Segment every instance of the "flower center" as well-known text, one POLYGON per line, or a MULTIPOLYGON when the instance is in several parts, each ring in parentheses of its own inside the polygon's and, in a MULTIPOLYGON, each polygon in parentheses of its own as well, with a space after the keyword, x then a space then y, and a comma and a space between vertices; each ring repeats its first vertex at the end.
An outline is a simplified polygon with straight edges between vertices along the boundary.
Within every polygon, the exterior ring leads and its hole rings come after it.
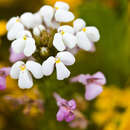
POLYGON ((55 57, 55 62, 58 63, 62 62, 61 61, 59 57, 57 57, 56 59, 55 57))
POLYGON ((27 37, 25 36, 23 36, 23 40, 27 40, 27 37))
POLYGON ((16 22, 20 22, 20 19, 18 18, 17 17, 16 22))
POLYGON ((63 36, 65 33, 62 29, 60 32, 63 36))
POLYGON ((20 68, 21 71, 23 71, 27 68, 26 67, 25 65, 21 65, 20 68))
POLYGON ((58 8, 60 7, 55 7, 56 10, 60 9, 58 8))
POLYGON ((86 32, 86 28, 83 28, 82 31, 85 32, 86 32))

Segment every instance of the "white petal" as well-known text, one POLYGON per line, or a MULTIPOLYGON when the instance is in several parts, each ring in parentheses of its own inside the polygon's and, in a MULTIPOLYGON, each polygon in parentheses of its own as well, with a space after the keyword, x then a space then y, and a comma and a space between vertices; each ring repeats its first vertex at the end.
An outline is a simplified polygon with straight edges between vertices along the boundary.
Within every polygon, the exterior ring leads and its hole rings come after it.
POLYGON ((63 10, 64 9, 58 9, 55 14, 55 17, 56 21, 61 22, 71 22, 74 18, 74 16, 72 12, 63 10))
POLYGON ((81 31, 82 32, 78 32, 76 36, 78 41, 77 43, 78 47, 79 47, 84 50, 89 51, 91 49, 92 45, 90 41, 86 35, 85 32, 81 31))
POLYGON ((56 63, 56 67, 57 77, 58 80, 62 80, 69 77, 70 76, 70 72, 62 62, 58 63, 56 63))
POLYGON ((33 81, 30 73, 26 70, 22 71, 20 71, 19 80, 18 79, 18 84, 21 89, 28 89, 32 87, 33 85, 33 81))
POLYGON ((32 55, 35 51, 36 49, 35 40, 32 38, 27 38, 25 45, 24 54, 24 55, 28 57, 32 55))
POLYGON ((25 62, 19 61, 14 64, 13 65, 11 68, 10 75, 13 79, 18 79, 20 71, 20 66, 25 64, 23 63, 25 62))
POLYGON ((24 31, 18 32, 17 39, 19 38, 23 38, 24 36, 28 37, 32 37, 32 35, 30 31, 22 30, 24 31))
POLYGON ((89 39, 93 42, 95 42, 99 40, 100 39, 100 35, 98 29, 95 27, 87 27, 86 29, 86 33, 89 39))
POLYGON ((35 25, 35 19, 32 13, 28 12, 23 14, 22 14, 20 18, 21 21, 24 25, 26 27, 29 29, 33 28, 35 25))
POLYGON ((48 24, 48 21, 50 23, 51 22, 54 15, 54 9, 50 6, 47 5, 43 6, 40 10, 40 15, 42 16, 45 23, 48 24))
POLYGON ((82 31, 80 30, 86 26, 86 25, 85 21, 83 19, 80 18, 76 19, 73 23, 73 25, 75 32, 82 31))
POLYGON ((6 26, 6 29, 9 31, 16 22, 16 20, 19 18, 15 17, 12 17, 8 22, 6 26))
POLYGON ((34 27, 36 28, 33 28, 33 34, 36 36, 40 36, 40 31, 38 27, 34 27))
POLYGON ((54 29, 58 29, 58 28, 60 25, 61 24, 55 21, 53 21, 50 23, 50 27, 54 29))
POLYGON ((38 27, 40 31, 41 31, 45 30, 45 26, 41 25, 38 26, 38 27))
POLYGON ((65 26, 61 26, 58 28, 58 32, 61 32, 62 31, 74 34, 74 30, 71 26, 67 25, 63 25, 65 26))
POLYGON ((41 13, 36 13, 34 14, 35 26, 42 24, 42 18, 40 14, 41 13))
POLYGON ((52 57, 50 57, 45 61, 43 62, 42 66, 42 70, 44 75, 47 76, 51 75, 54 69, 55 59, 55 58, 51 56, 52 57))
POLYGON ((56 2, 54 6, 56 8, 62 9, 65 10, 69 10, 69 5, 67 3, 63 2, 56 2))
POLYGON ((66 51, 62 52, 60 52, 57 54, 57 58, 58 56, 62 62, 66 65, 71 65, 75 63, 75 58, 70 52, 66 51))
POLYGON ((62 39, 62 35, 60 33, 56 33, 54 37, 53 44, 53 45, 58 51, 62 51, 65 50, 66 47, 65 46, 62 39))
POLYGON ((66 46, 71 49, 75 47, 77 42, 77 40, 76 36, 72 35, 74 34, 69 33, 65 33, 63 36, 63 40, 66 46))
POLYGON ((26 66, 27 68, 32 74, 36 79, 39 79, 43 77, 42 68, 42 67, 39 63, 32 61, 27 61, 26 66))
POLYGON ((17 38, 18 32, 20 32, 24 30, 24 28, 23 24, 22 24, 18 22, 16 23, 15 23, 11 29, 9 31, 7 35, 8 40, 13 40, 17 38))
POLYGON ((22 53, 24 51, 25 45, 25 41, 23 39, 20 39, 13 41, 11 45, 11 47, 16 54, 22 53))
POLYGON ((33 34, 37 36, 40 36, 40 34, 44 29, 45 31, 45 27, 42 25, 40 25, 33 28, 33 34))

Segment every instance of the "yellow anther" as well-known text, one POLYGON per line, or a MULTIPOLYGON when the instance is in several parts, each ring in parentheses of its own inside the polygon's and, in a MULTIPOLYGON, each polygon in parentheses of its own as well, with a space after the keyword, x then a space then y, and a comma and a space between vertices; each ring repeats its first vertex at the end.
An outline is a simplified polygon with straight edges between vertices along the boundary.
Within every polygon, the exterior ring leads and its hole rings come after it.
POLYGON ((20 68, 21 71, 23 71, 27 68, 26 67, 25 65, 21 65, 20 68))
POLYGON ((17 17, 16 22, 20 22, 20 18, 19 20, 17 17))
POLYGON ((60 7, 55 7, 56 10, 60 9, 58 8, 60 7))
POLYGON ((55 57, 55 62, 58 63, 62 62, 61 61, 59 57, 57 57, 56 59, 55 57))
POLYGON ((28 38, 25 36, 23 36, 23 40, 26 40, 28 38))
POLYGON ((61 29, 61 33, 63 36, 65 32, 62 30, 61 29))
POLYGON ((86 32, 86 28, 83 28, 82 31, 85 32, 86 32))

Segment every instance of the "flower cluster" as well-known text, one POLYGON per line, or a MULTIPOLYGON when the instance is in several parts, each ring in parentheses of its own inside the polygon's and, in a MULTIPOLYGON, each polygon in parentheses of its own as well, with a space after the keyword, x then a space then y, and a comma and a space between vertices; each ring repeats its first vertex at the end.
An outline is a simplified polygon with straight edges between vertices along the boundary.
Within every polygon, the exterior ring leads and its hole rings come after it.
MULTIPOLYGON (((10 72, 10 76, 14 79, 18 79, 18 84, 19 88, 24 89, 28 89, 33 87, 33 78, 37 79, 41 79, 45 76, 50 76, 53 72, 56 66, 56 74, 57 80, 63 80, 70 76, 70 72, 66 66, 70 66, 74 64, 76 60, 75 59, 74 54, 78 52, 81 49, 87 51, 94 51, 95 49, 94 42, 96 42, 100 39, 100 35, 98 29, 92 25, 87 27, 84 20, 80 18, 75 19, 74 13, 73 15, 68 4, 64 2, 56 2, 54 6, 45 5, 41 7, 39 11, 35 13, 27 12, 20 16, 14 17, 9 20, 7 24, 7 32, 8 30, 7 36, 8 40, 12 41, 10 51, 10 59, 9 57, 10 62, 14 63, 11 68, 10 72)), ((86 99, 90 100, 99 94, 102 90, 101 85, 105 84, 105 77, 100 72, 92 76, 88 75, 81 75, 77 77, 72 79, 72 82, 78 81, 86 85, 86 99)), ((68 101, 62 98, 55 92, 54 96, 57 102, 59 109, 57 113, 57 120, 60 121, 66 120, 64 121, 69 122, 75 118, 76 102, 73 100, 68 101)), ((83 128, 87 125, 85 120, 83 116, 78 117, 79 113, 76 120, 84 120, 83 128)), ((76 121, 71 125, 74 127, 79 126, 76 121)))
POLYGON ((65 67, 75 64, 75 58, 72 54, 73 50, 82 49, 87 51, 91 51, 94 47, 93 43, 98 41, 100 37, 99 32, 97 28, 92 26, 86 28, 86 24, 84 20, 79 18, 74 21, 75 15, 68 9, 70 8, 68 4, 64 2, 56 2, 54 7, 46 5, 42 7, 39 11, 33 14, 29 12, 24 13, 19 17, 14 17, 9 20, 7 24, 7 28, 8 32, 7 36, 8 40, 13 40, 10 51, 11 51, 10 61, 15 62, 11 69, 10 75, 14 79, 18 79, 19 87, 23 89, 30 88, 33 86, 32 75, 37 79, 41 79, 43 76, 47 76, 51 75, 55 66, 56 66, 57 78, 58 80, 62 80, 70 76, 70 71, 65 67), (41 61, 38 61, 38 56, 36 57, 34 56, 38 53, 42 54, 42 64, 41 66, 41 61), (73 26, 68 25, 64 25, 60 26, 61 23, 65 23, 73 21, 74 19, 73 26), (18 60, 27 59, 26 63, 18 60), (54 31, 52 36, 52 34, 52 30, 56 30, 54 31))

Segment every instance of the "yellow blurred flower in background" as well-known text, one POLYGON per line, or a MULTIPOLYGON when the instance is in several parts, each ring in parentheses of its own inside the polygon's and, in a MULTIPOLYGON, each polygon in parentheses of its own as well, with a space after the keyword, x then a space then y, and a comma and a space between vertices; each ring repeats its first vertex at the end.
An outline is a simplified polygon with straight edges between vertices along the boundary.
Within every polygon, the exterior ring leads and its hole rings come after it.
POLYGON ((92 114, 92 118, 97 125, 99 125, 99 127, 103 127, 103 130, 130 130, 130 125, 129 127, 130 119, 130 100, 129 102, 130 96, 130 90, 129 86, 127 89, 119 89, 118 87, 114 86, 110 86, 109 88, 105 88, 103 92, 99 97, 95 103, 95 105, 96 111, 92 114))
POLYGON ((55 2, 60 1, 62 1, 68 3, 72 9, 74 9, 78 7, 82 2, 84 0, 44 0, 45 3, 53 6, 55 3, 55 2))
POLYGON ((1 36, 5 35, 7 31, 6 28, 6 21, 2 20, 0 20, 0 36, 1 36))

